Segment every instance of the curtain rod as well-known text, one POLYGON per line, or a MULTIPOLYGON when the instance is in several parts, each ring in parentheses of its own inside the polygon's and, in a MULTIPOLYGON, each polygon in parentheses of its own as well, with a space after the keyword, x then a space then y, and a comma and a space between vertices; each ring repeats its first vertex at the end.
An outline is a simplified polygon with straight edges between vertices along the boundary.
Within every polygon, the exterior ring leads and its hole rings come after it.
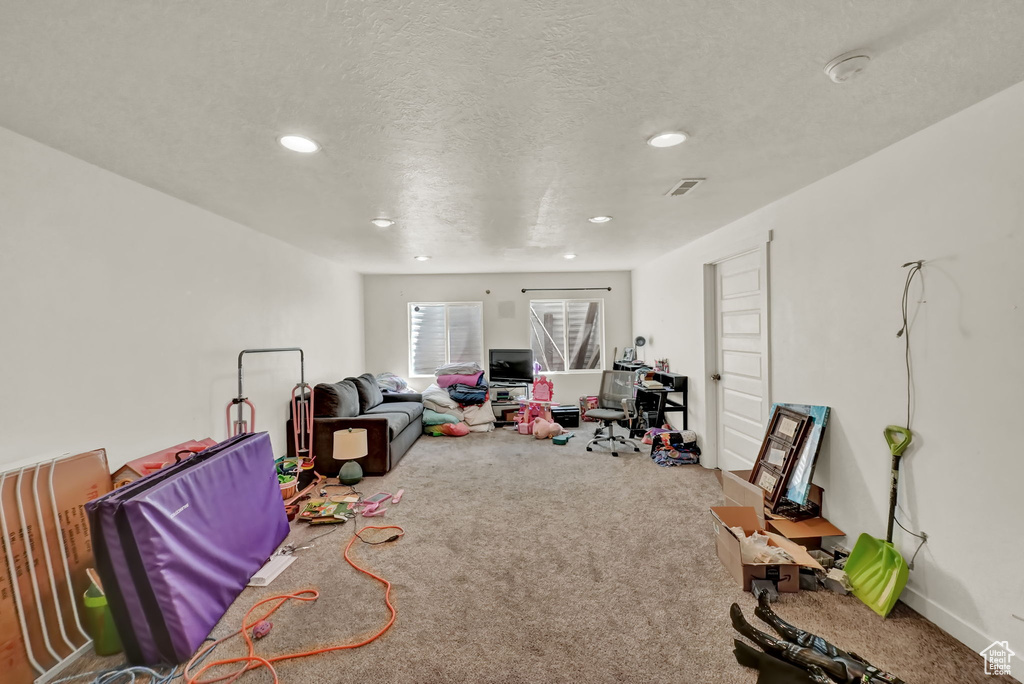
POLYGON ((522 288, 521 292, 524 293, 534 291, 592 291, 594 290, 611 291, 612 287, 571 287, 569 288, 522 288))

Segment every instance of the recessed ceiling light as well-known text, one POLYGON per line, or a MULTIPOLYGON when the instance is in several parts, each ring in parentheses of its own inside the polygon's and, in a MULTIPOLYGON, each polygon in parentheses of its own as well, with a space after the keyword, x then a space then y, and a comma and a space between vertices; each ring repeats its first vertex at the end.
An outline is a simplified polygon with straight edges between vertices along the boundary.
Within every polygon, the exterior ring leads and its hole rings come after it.
POLYGON ((592 223, 604 223, 608 222, 612 220, 612 216, 595 216, 589 218, 588 221, 592 223))
POLYGON ((647 144, 653 147, 662 148, 674 146, 680 144, 686 140, 688 136, 682 132, 677 131, 673 132, 666 132, 655 135, 647 140, 647 144))
POLYGON ((426 261, 430 259, 432 257, 428 256, 423 255, 419 256, 414 256, 415 260, 420 261, 426 261))
POLYGON ((575 254, 570 253, 568 254, 564 254, 563 257, 568 260, 574 259, 578 256, 575 254))
POLYGON ((375 218, 370 222, 374 225, 380 228, 386 228, 394 225, 395 221, 385 218, 375 218))
POLYGON ((279 143, 284 147, 292 151, 309 154, 316 152, 321 149, 319 144, 311 139, 297 135, 284 135, 279 138, 279 143))

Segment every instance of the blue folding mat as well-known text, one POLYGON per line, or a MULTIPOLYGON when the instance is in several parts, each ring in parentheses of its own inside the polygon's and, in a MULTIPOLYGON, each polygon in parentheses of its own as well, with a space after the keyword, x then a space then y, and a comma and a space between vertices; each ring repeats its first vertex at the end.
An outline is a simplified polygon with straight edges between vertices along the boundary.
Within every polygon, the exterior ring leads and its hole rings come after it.
POLYGON ((97 568, 128 660, 135 664, 180 663, 190 658, 254 574, 274 552, 289 532, 268 433, 255 433, 233 437, 86 504, 97 568))

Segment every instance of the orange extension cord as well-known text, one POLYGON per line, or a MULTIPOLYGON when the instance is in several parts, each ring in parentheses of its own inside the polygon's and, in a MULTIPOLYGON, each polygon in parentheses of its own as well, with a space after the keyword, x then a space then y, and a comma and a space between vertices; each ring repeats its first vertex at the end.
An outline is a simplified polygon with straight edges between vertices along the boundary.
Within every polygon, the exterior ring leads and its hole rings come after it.
POLYGON ((385 602, 392 616, 386 625, 374 635, 358 643, 334 646, 303 652, 286 654, 265 658, 256 655, 251 633, 252 626, 267 619, 288 600, 315 601, 320 593, 312 588, 294 593, 270 597, 256 603, 245 615, 239 630, 210 644, 207 648, 193 656, 183 671, 185 684, 211 684, 224 681, 234 682, 247 671, 262 667, 269 669, 275 684, 280 684, 273 663, 281 661, 306 657, 334 651, 358 648, 373 642, 389 630, 395 621, 397 612, 390 601, 391 582, 357 565, 349 556, 349 550, 362 532, 370 529, 379 530, 398 530, 397 537, 404 537, 404 529, 399 526, 390 525, 386 526, 365 526, 356 532, 344 549, 344 558, 353 568, 386 585, 385 602), (247 656, 211 661, 194 674, 188 674, 195 662, 221 643, 240 634, 244 637, 248 651, 247 656), (225 675, 205 680, 199 678, 211 668, 236 663, 246 663, 241 669, 225 675), (260 605, 277 600, 276 605, 260 618, 249 623, 250 616, 260 605))

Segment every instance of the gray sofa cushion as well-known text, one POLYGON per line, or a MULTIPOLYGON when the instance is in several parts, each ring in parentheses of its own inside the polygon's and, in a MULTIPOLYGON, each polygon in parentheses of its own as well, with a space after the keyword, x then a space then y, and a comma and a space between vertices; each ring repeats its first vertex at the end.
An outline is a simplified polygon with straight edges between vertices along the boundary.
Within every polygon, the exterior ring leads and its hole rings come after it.
POLYGON ((422 415, 424 407, 423 403, 415 402, 387 402, 368 410, 365 414, 371 416, 389 413, 402 413, 408 416, 411 421, 422 415))
MULTIPOLYGON (((415 418, 404 412, 396 412, 379 410, 371 410, 365 414, 369 417, 378 418, 383 417, 387 419, 389 434, 389 440, 394 440, 396 436, 402 432, 415 418)), ((375 407, 379 409, 384 407, 375 407)))
POLYGON ((316 417, 330 417, 351 418, 360 415, 360 397, 355 384, 347 379, 336 383, 319 383, 314 388, 314 411, 316 417))
POLYGON ((357 377, 345 378, 354 384, 358 392, 359 402, 359 413, 366 413, 371 409, 383 403, 383 396, 374 376, 371 374, 367 373, 357 377))

